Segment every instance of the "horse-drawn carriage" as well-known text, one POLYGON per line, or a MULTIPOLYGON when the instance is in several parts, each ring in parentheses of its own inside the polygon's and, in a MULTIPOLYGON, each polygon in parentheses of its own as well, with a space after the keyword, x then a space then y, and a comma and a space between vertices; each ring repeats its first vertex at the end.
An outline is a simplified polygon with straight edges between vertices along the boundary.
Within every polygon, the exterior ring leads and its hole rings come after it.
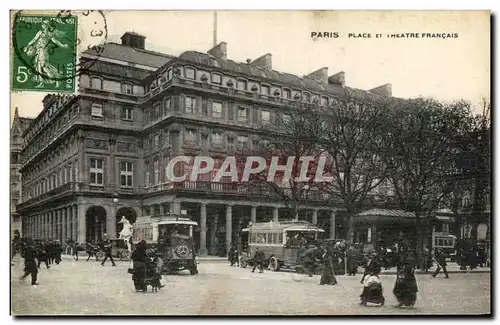
MULTIPOLYGON (((78 260, 79 255, 77 254, 80 252, 86 252, 88 256, 87 261, 92 257, 95 257, 97 261, 104 259, 105 253, 100 244, 93 243, 86 243, 82 244, 72 244, 72 250, 75 260, 78 260)), ((111 247, 111 255, 115 258, 117 258, 124 261, 129 260, 131 255, 128 249, 126 242, 123 239, 116 238, 110 239, 111 247)))

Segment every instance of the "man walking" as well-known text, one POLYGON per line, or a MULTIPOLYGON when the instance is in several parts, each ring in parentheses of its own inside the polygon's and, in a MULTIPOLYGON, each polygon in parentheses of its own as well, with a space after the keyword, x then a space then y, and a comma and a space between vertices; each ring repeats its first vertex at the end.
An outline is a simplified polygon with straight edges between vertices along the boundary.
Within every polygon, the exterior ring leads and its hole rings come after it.
POLYGON ((443 251, 439 249, 436 249, 435 257, 436 259, 437 267, 435 271, 432 276, 435 278, 442 268, 445 275, 445 278, 449 278, 449 276, 446 267, 447 263, 446 262, 446 257, 443 251))
POLYGON ((116 266, 116 265, 113 258, 111 254, 112 248, 111 242, 110 241, 106 234, 104 234, 104 237, 102 245, 103 250, 105 254, 105 257, 102 262, 101 264, 103 267, 105 263, 108 258, 109 258, 112 263, 112 266, 116 266))
POLYGON ((29 239, 25 248, 24 253, 24 263, 25 261, 24 275, 20 277, 20 280, 24 280, 28 275, 31 275, 31 285, 35 287, 40 284, 38 283, 37 282, 37 275, 38 271, 36 261, 36 251, 34 247, 33 242, 29 239))
POLYGON ((259 248, 256 248, 256 251, 253 258, 253 267, 251 271, 253 273, 258 266, 259 270, 259 273, 263 273, 263 264, 265 259, 265 255, 263 251, 259 250, 259 248))

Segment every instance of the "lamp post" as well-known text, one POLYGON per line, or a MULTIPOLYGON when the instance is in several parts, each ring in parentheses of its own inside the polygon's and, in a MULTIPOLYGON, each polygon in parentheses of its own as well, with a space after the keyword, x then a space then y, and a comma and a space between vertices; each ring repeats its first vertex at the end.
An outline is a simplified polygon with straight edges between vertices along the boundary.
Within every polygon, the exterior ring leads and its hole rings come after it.
POLYGON ((306 208, 305 212, 306 216, 306 222, 308 218, 308 197, 309 185, 307 184, 303 187, 305 191, 305 202, 306 208))
MULTIPOLYGON (((112 201, 114 206, 115 222, 116 225, 116 212, 117 214, 116 208, 118 204, 119 200, 119 196, 118 193, 114 192, 112 196, 112 201)), ((116 227, 114 230, 115 233, 113 235, 114 237, 118 237, 118 233, 116 227)))

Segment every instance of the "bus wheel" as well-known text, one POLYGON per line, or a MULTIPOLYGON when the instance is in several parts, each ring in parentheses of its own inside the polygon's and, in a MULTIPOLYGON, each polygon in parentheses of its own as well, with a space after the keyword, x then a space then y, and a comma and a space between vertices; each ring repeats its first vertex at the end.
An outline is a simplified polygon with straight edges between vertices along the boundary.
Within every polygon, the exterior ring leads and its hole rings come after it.
POLYGON ((274 256, 270 258, 269 264, 270 270, 274 271, 278 271, 279 269, 279 262, 276 258, 276 256, 275 258, 274 256))

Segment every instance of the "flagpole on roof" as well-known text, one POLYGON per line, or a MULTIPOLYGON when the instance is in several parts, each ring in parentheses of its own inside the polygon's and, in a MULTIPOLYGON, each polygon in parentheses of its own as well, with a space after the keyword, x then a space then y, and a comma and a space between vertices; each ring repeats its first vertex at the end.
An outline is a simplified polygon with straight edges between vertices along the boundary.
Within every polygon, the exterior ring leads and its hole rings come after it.
POLYGON ((213 28, 213 46, 214 48, 217 44, 217 11, 214 11, 213 28))

